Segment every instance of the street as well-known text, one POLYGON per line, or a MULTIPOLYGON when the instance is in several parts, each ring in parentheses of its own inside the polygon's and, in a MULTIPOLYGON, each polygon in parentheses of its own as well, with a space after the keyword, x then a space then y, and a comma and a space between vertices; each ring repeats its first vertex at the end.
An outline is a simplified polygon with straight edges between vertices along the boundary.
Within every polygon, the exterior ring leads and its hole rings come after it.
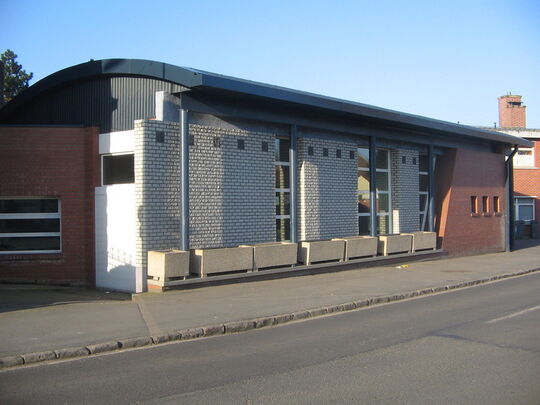
POLYGON ((31 403, 139 403, 242 404, 367 403, 540 404, 540 274, 536 273, 481 286, 284 325, 245 333, 170 344, 56 363, 24 367, 0 372, 0 397, 5 404, 31 403))

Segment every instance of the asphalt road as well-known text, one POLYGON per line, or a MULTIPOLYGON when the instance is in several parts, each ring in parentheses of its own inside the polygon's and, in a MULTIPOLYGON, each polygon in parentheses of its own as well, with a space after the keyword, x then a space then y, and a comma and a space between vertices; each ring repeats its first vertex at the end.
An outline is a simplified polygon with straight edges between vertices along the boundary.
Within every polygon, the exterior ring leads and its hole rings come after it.
POLYGON ((0 402, 7 404, 28 403, 157 403, 221 404, 390 403, 485 404, 540 404, 540 274, 533 274, 482 286, 275 327, 234 335, 223 336, 50 364, 44 364, 0 372, 0 402))

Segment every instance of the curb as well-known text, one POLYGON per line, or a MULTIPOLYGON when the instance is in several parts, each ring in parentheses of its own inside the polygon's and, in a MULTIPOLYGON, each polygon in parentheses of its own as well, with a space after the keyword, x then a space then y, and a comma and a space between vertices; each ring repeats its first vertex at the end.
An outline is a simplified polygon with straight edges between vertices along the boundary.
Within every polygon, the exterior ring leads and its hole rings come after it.
POLYGON ((487 278, 462 282, 450 285, 428 288, 390 295, 370 298, 339 304, 332 305, 306 310, 302 310, 290 313, 237 321, 232 321, 221 324, 192 328, 187 328, 159 335, 130 338, 78 347, 67 348, 0 357, 0 370, 48 361, 87 357, 99 354, 147 346, 157 345, 169 342, 191 340, 220 335, 225 335, 244 332, 288 323, 299 320, 319 317, 334 313, 345 312, 376 305, 447 291, 468 287, 513 277, 520 276, 540 271, 540 267, 519 272, 500 275, 487 278))

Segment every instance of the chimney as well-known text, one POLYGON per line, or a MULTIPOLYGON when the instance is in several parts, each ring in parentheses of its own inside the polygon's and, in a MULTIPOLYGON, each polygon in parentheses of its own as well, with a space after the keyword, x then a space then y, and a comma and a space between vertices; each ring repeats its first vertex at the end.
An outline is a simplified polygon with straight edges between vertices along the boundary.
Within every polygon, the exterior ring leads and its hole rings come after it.
POLYGON ((525 110, 526 106, 522 105, 521 96, 519 95, 514 95, 510 94, 498 98, 499 106, 499 127, 504 128, 526 128, 526 123, 525 110))

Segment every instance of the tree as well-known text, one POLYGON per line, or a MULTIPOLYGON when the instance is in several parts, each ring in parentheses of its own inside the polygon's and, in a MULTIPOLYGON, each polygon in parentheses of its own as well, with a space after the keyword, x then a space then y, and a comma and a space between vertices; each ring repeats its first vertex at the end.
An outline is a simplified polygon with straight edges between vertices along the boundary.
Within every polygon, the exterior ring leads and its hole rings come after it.
POLYGON ((2 83, 4 88, 0 88, 0 106, 8 102, 29 86, 29 81, 33 78, 33 73, 28 73, 22 69, 22 66, 16 62, 17 55, 11 50, 8 49, 0 55, 0 75, 3 79, 2 83))

